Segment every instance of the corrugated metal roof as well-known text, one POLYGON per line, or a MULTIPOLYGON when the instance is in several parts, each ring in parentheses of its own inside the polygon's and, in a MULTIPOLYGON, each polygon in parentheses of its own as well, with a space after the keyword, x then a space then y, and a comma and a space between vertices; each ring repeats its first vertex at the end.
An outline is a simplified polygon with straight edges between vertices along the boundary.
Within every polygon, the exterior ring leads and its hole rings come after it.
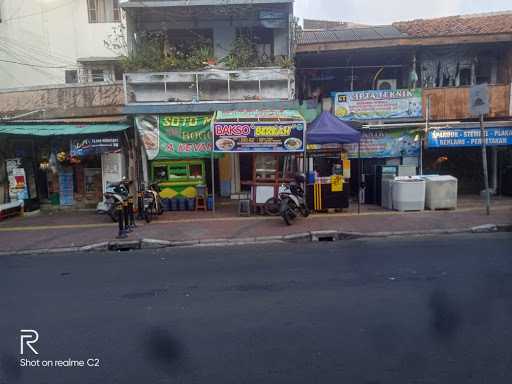
POLYGON ((382 39, 406 37, 407 35, 401 32, 396 28, 392 26, 371 26, 373 27, 359 28, 355 28, 340 30, 303 31, 300 44, 311 44, 327 42, 359 41, 364 40, 377 40, 382 39))
POLYGON ((214 6, 241 5, 264 4, 293 3, 293 0, 130 0, 120 1, 120 8, 141 8, 164 7, 177 7, 200 6, 214 6))

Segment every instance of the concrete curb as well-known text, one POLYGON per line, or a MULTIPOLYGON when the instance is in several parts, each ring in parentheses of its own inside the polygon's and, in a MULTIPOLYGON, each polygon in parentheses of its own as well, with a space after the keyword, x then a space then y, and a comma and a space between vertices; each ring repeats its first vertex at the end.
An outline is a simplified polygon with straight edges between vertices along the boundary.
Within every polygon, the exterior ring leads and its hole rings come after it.
POLYGON ((61 248, 8 251, 1 251, 0 256, 19 255, 54 254, 99 251, 123 251, 145 249, 178 248, 187 247, 215 247, 260 244, 295 243, 329 241, 341 241, 345 240, 415 236, 444 235, 467 233, 483 233, 512 232, 512 224, 486 224, 473 227, 444 229, 402 231, 391 231, 367 233, 333 230, 312 231, 278 236, 269 236, 242 238, 227 238, 181 241, 173 241, 154 239, 149 238, 106 241, 83 246, 61 248))

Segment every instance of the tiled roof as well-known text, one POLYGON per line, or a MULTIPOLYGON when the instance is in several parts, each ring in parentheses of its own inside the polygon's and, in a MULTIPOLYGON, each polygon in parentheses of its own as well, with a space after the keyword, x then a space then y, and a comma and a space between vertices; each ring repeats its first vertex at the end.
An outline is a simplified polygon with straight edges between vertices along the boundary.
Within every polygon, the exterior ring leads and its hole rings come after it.
POLYGON ((412 37, 444 36, 505 33, 512 33, 512 12, 503 12, 499 13, 494 13, 471 15, 446 17, 431 19, 423 19, 401 22, 395 22, 392 25, 402 32, 407 34, 412 37))
POLYGON ((392 26, 375 26, 371 27, 365 27, 335 30, 305 30, 302 34, 300 44, 310 44, 330 42, 357 41, 364 40, 374 40, 392 38, 399 38, 405 36, 399 30, 392 26))

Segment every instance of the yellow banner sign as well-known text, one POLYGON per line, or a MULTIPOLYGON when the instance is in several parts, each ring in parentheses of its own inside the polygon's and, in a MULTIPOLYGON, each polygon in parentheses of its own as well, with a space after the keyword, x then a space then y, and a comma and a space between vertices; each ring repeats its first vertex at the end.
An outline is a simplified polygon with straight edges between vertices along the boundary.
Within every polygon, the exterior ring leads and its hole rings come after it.
POLYGON ((331 176, 331 191, 334 192, 342 192, 343 190, 343 177, 340 175, 335 175, 331 176))

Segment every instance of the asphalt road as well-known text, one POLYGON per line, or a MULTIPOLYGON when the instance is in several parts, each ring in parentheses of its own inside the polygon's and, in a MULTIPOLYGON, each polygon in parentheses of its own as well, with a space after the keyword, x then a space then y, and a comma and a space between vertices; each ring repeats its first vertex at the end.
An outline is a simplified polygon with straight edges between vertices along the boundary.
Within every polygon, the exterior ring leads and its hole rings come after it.
POLYGON ((221 248, 197 248, 111 253, 0 257, 0 383, 307 383, 360 383, 364 384, 403 383, 512 383, 512 238, 511 233, 398 240, 382 240, 221 248), (21 359, 56 365, 69 358, 100 367, 20 367, 21 359), (20 329, 36 329, 40 338, 33 346, 39 354, 35 355, 24 343, 24 355, 20 355, 20 329))

